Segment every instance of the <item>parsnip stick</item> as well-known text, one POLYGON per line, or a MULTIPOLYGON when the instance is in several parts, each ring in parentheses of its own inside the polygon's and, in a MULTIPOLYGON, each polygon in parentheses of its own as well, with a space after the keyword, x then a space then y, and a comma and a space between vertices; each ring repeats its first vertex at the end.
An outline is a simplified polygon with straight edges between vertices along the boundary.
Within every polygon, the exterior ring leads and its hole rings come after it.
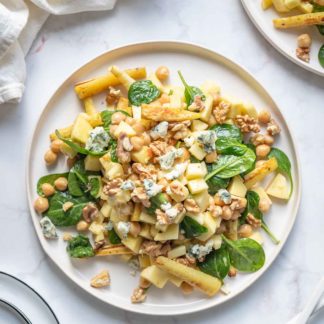
POLYGON ((121 245, 111 245, 105 246, 99 250, 96 254, 98 256, 117 255, 125 255, 132 254, 134 253, 123 245, 119 244, 121 245))
POLYGON ((283 18, 278 18, 273 20, 274 27, 278 28, 279 29, 286 29, 290 28, 306 26, 313 25, 324 25, 324 12, 315 12, 317 13, 312 13, 299 15, 283 18))

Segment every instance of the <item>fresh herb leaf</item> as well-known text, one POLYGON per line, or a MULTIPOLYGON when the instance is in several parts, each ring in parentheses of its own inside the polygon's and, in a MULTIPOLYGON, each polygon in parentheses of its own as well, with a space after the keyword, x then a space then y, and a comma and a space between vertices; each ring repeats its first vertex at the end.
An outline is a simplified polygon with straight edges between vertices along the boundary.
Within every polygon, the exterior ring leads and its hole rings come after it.
POLYGON ((110 144, 110 157, 112 162, 114 162, 118 163, 119 161, 118 162, 117 151, 117 141, 113 139, 111 139, 110 144))
POLYGON ((100 113, 101 114, 101 118, 103 123, 103 128, 109 133, 110 126, 112 121, 112 115, 117 112, 120 112, 126 115, 126 116, 130 116, 126 111, 120 110, 105 110, 100 113))
MULTIPOLYGON (((322 45, 319 51, 318 55, 318 59, 322 67, 324 68, 324 45, 322 45)), ((323 33, 324 31, 324 26, 322 26, 323 28, 323 33)))
POLYGON ((74 197, 68 192, 63 192, 57 191, 49 200, 49 209, 43 215, 49 217, 53 224, 57 226, 69 226, 76 225, 81 218, 82 214, 82 210, 88 202, 93 200, 85 196, 78 197, 74 197), (68 210, 65 213, 63 209, 63 204, 67 202, 72 202, 73 206, 68 210))
POLYGON ((244 238, 234 241, 228 239, 222 234, 223 241, 226 244, 231 264, 238 270, 244 272, 254 272, 260 269, 264 265, 265 261, 265 254, 263 249, 261 245, 254 240, 248 238, 244 238))
POLYGON ((68 242, 67 248, 66 249, 71 258, 80 258, 93 257, 95 254, 88 237, 87 237, 83 235, 79 235, 75 237, 74 237, 70 240, 68 242))
MULTIPOLYGON (((208 180, 207 179, 208 190, 209 194, 214 195, 218 192, 219 189, 225 189, 228 187, 230 180, 231 179, 222 179, 215 175, 208 180)), ((213 171, 213 169, 215 166, 215 164, 205 164, 207 165, 207 169, 209 173, 213 171)))
POLYGON ((279 149, 273 147, 268 155, 268 159, 269 158, 275 157, 277 161, 278 165, 278 171, 288 176, 290 183, 290 192, 289 197, 291 197, 293 190, 293 181, 291 171, 291 163, 288 157, 284 152, 279 149))
POLYGON ((146 208, 146 212, 150 215, 155 215, 155 213, 156 209, 160 208, 161 205, 169 202, 165 194, 161 193, 158 193, 157 195, 150 198, 151 206, 148 208, 146 208))
POLYGON ((187 238, 191 238, 199 236, 202 234, 207 232, 208 230, 206 227, 200 224, 195 220, 192 218, 186 215, 180 225, 181 230, 185 231, 184 232, 184 236, 187 238))
POLYGON ((128 98, 132 105, 139 106, 141 106, 141 104, 146 103, 146 104, 150 103, 156 99, 160 96, 160 92, 156 86, 154 85, 152 81, 148 80, 144 80, 140 81, 137 81, 131 84, 131 85, 128 92, 128 98))
POLYGON ((235 139, 239 142, 242 142, 243 138, 241 131, 237 126, 229 124, 218 124, 220 125, 215 125, 210 128, 210 130, 214 130, 216 132, 217 138, 230 138, 235 139))
POLYGON ((230 261, 229 254, 227 248, 225 244, 222 244, 221 248, 217 250, 214 250, 206 256, 204 261, 198 263, 198 266, 201 271, 208 274, 218 278, 222 280, 226 277, 229 271, 230 267, 230 261))
POLYGON ((218 158, 217 162, 213 164, 213 171, 207 174, 205 178, 206 181, 210 179, 216 175, 220 178, 227 179, 231 178, 246 171, 251 168, 251 167, 255 161, 256 157, 255 153, 251 149, 247 148, 245 153, 241 156, 229 155, 222 155, 218 158))
POLYGON ((113 244, 120 244, 121 242, 121 240, 113 228, 112 230, 108 231, 108 238, 110 243, 113 244))
POLYGON ((242 156, 246 152, 248 147, 240 142, 233 138, 218 138, 216 141, 216 149, 218 153, 228 155, 242 156))
POLYGON ((185 88, 185 92, 184 92, 187 105, 188 106, 189 106, 194 102, 195 96, 199 95, 204 102, 205 98, 205 97, 202 91, 202 90, 197 87, 193 86, 189 86, 185 80, 181 72, 179 71, 178 70, 178 74, 185 88))
POLYGON ((50 174, 42 177, 38 180, 37 185, 37 191, 38 195, 43 196, 45 196, 44 195, 41 188, 44 183, 48 183, 54 186, 54 181, 61 177, 68 178, 68 174, 70 173, 61 173, 59 174, 50 174))
POLYGON ((201 163, 201 161, 192 155, 190 155, 190 162, 193 163, 201 163))
MULTIPOLYGON (((313 12, 324 12, 324 6, 322 6, 318 4, 313 2, 312 4, 313 6, 313 12)), ((318 29, 321 35, 324 35, 324 26, 322 25, 316 25, 316 26, 318 29)))
POLYGON ((96 199, 100 197, 102 189, 102 183, 101 176, 89 176, 88 179, 88 186, 90 190, 90 195, 96 199))
POLYGON ((68 189, 70 194, 77 197, 85 195, 84 194, 84 192, 81 187, 80 184, 78 177, 77 177, 75 172, 73 172, 73 168, 72 168, 68 176, 68 189))

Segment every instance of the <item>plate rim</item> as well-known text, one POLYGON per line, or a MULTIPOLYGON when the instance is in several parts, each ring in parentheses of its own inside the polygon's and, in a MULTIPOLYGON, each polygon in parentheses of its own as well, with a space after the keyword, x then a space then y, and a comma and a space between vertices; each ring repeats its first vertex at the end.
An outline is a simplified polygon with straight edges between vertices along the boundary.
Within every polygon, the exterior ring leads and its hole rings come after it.
POLYGON ((254 17, 249 9, 247 2, 250 0, 241 0, 242 5, 248 17, 252 22, 253 24, 260 33, 268 42, 274 48, 285 57, 300 67, 319 76, 324 77, 324 68, 322 73, 321 71, 320 71, 308 64, 303 62, 297 58, 287 53, 274 41, 273 41, 271 37, 267 35, 267 33, 263 30, 261 26, 254 17))
MULTIPOLYGON (((60 84, 48 97, 49 98, 40 113, 37 119, 27 147, 27 160, 25 172, 25 177, 29 210, 37 237, 44 251, 56 266, 75 284, 97 299, 104 303, 122 310, 144 315, 171 316, 190 314, 199 312, 222 304, 234 298, 246 290, 255 282, 269 269, 280 253, 288 238, 296 221, 301 198, 301 189, 302 187, 299 156, 295 138, 293 133, 276 102, 258 79, 243 66, 230 58, 220 53, 200 44, 186 41, 172 40, 150 40, 146 41, 127 43, 123 45, 117 46, 105 51, 89 60, 71 73, 60 84), (98 295, 87 285, 80 279, 71 275, 52 257, 50 252, 44 244, 45 240, 33 214, 36 214, 33 207, 32 195, 29 184, 31 155, 34 141, 39 126, 49 106, 70 79, 81 70, 91 65, 97 60, 115 51, 129 49, 136 47, 144 47, 149 45, 165 47, 173 45, 183 48, 188 47, 195 51, 202 51, 213 57, 217 57, 230 65, 230 69, 234 67, 244 74, 243 79, 248 79, 254 83, 252 86, 257 92, 256 86, 259 88, 258 92, 261 90, 263 96, 266 96, 269 101, 274 105, 276 113, 280 115, 288 131, 288 135, 290 136, 294 155, 294 161, 296 165, 295 176, 297 180, 296 201, 292 211, 293 216, 290 220, 277 248, 267 267, 263 268, 256 272, 254 277, 248 281, 246 287, 230 294, 230 297, 222 300, 215 299, 214 303, 203 305, 199 305, 197 309, 194 307, 179 311, 175 310, 165 312, 165 308, 158 310, 150 311, 150 307, 138 307, 130 308, 112 301, 105 300, 98 295)), ((142 304, 133 304, 137 306, 142 304)))

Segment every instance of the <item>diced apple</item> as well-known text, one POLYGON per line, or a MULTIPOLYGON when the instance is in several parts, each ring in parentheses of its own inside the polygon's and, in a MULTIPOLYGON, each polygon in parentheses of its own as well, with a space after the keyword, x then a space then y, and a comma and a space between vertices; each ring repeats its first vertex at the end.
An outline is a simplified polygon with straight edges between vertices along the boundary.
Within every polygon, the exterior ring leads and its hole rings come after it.
POLYGON ((143 146, 142 149, 136 152, 135 151, 131 153, 131 157, 134 162, 142 163, 143 164, 147 164, 149 161, 153 156, 153 154, 151 150, 148 146, 143 146))
POLYGON ((200 88, 204 94, 213 95, 211 96, 216 96, 220 94, 220 88, 214 81, 210 80, 206 80, 201 86, 200 88))
POLYGON ((251 117, 255 118, 257 121, 258 117, 258 114, 256 108, 250 103, 244 103, 243 107, 244 107, 246 114, 250 116, 251 117))
POLYGON ((143 269, 149 267, 151 264, 150 257, 147 255, 143 254, 138 256, 140 268, 143 269))
POLYGON ((298 10, 299 9, 304 13, 312 13, 314 8, 312 4, 307 2, 303 2, 298 6, 298 10))
POLYGON ((285 176, 280 173, 278 173, 267 188, 266 193, 271 196, 274 197, 281 199, 288 200, 290 194, 288 184, 286 179, 285 176))
POLYGON ((108 203, 106 201, 101 208, 100 211, 104 216, 105 218, 109 218, 113 207, 108 203))
POLYGON ((256 187, 252 189, 251 190, 255 192, 259 195, 260 200, 263 199, 269 202, 271 206, 272 202, 272 201, 266 192, 263 187, 256 187))
POLYGON ((231 181, 231 182, 228 188, 228 191, 233 195, 244 198, 246 195, 247 189, 242 178, 239 176, 235 176, 231 181))
POLYGON ((273 0, 262 0, 262 1, 261 5, 263 10, 267 10, 269 8, 273 5, 273 0))
POLYGON ((72 140, 85 144, 89 136, 90 131, 93 129, 93 128, 87 120, 81 115, 79 115, 76 119, 73 125, 71 135, 72 140))
POLYGON ((188 181, 188 185, 189 191, 193 194, 197 194, 203 191, 208 189, 208 186, 204 179, 196 179, 188 181))
POLYGON ((122 255, 119 255, 119 257, 122 261, 127 262, 132 258, 133 258, 133 254, 126 254, 122 255))
POLYGON ((149 224, 153 224, 153 226, 156 222, 156 217, 148 214, 143 210, 142 210, 139 217, 139 221, 145 223, 149 224))
POLYGON ((289 10, 286 6, 285 4, 285 0, 273 0, 273 4, 277 12, 281 13, 285 13, 290 11, 289 10))
POLYGON ((210 196, 208 192, 208 190, 205 190, 199 193, 200 194, 193 195, 193 199, 195 200, 199 207, 201 212, 204 212, 207 208, 209 205, 209 200, 210 196))
POLYGON ((133 118, 137 120, 141 120, 141 107, 139 106, 132 106, 132 114, 133 118))
POLYGON ((138 221, 140 220, 140 216, 142 209, 142 205, 139 203, 135 203, 134 209, 133 213, 131 217, 131 221, 138 221))
POLYGON ((99 160, 99 157, 89 155, 88 154, 84 160, 84 162, 85 170, 90 171, 100 171, 101 169, 101 164, 99 160))
POLYGON ((157 222, 156 221, 155 227, 158 232, 165 232, 167 229, 169 225, 167 224, 161 224, 157 222))
POLYGON ((128 235, 126 239, 122 239, 122 243, 131 250, 135 253, 138 254, 139 250, 143 240, 142 237, 139 236, 135 238, 130 235, 128 235))
POLYGON ((195 179, 199 178, 203 178, 207 173, 207 170, 206 165, 203 161, 202 163, 189 163, 187 167, 185 175, 188 181, 189 180, 195 179))
POLYGON ((143 270, 141 273, 141 277, 147 280, 154 285, 159 288, 163 288, 167 282, 169 278, 168 274, 162 270, 160 269, 155 265, 151 265, 143 270))
POLYGON ((177 224, 172 224, 168 226, 167 230, 163 233, 158 233, 154 236, 154 240, 157 241, 161 241, 174 240, 178 239, 179 235, 179 225, 177 224))
POLYGON ((250 236, 249 237, 249 238, 254 240, 260 244, 261 246, 264 242, 264 240, 260 232, 258 231, 254 231, 252 235, 250 236))
POLYGON ((181 213, 174 218, 173 222, 176 224, 180 224, 182 221, 186 214, 186 213, 183 212, 181 213))
POLYGON ((60 147, 60 151, 65 155, 72 159, 73 158, 77 155, 77 152, 70 147, 70 146, 63 142, 64 143, 61 143, 60 147))
POLYGON ((195 132, 200 131, 202 131, 208 129, 209 125, 206 123, 200 120, 193 120, 191 124, 191 131, 195 132))
POLYGON ((121 133, 125 133, 127 136, 131 137, 136 135, 136 131, 128 124, 126 122, 122 121, 118 126, 115 131, 114 134, 117 138, 121 133))
POLYGON ((183 280, 173 275, 169 274, 168 273, 169 279, 168 277, 169 281, 170 282, 176 286, 176 287, 180 287, 183 281, 183 280))
MULTIPOLYGON (((116 224, 121 221, 125 221, 125 222, 129 220, 129 216, 127 215, 121 215, 118 211, 114 208, 113 207, 110 213, 110 220, 114 223, 116 224)), ((117 228, 115 228, 115 224, 114 226, 115 230, 117 230, 117 228)))
POLYGON ((208 240, 213 242, 213 249, 217 250, 218 249, 221 247, 222 243, 222 239, 221 235, 217 234, 215 234, 208 240))
POLYGON ((152 240, 152 237, 150 233, 150 225, 146 223, 142 223, 144 224, 141 224, 141 230, 139 234, 140 236, 145 238, 149 240, 152 240))
POLYGON ((204 159, 207 154, 204 150, 202 146, 198 143, 194 143, 189 150, 190 154, 192 155, 200 161, 204 159))
POLYGON ((159 231, 155 228, 155 225, 150 225, 150 235, 153 237, 158 234, 159 231))
POLYGON ((204 109, 202 110, 200 119, 205 122, 208 122, 212 111, 213 105, 213 97, 210 95, 206 95, 206 98, 204 102, 204 109))
POLYGON ((167 258, 173 259, 177 258, 186 254, 186 247, 183 245, 179 245, 181 246, 178 246, 169 251, 167 256, 169 257, 167 258))
POLYGON ((97 235, 101 234, 104 230, 104 226, 101 224, 96 222, 92 222, 89 228, 89 230, 92 234, 97 235))
POLYGON ((122 165, 118 163, 113 162, 109 162, 109 164, 106 164, 104 170, 103 169, 104 177, 110 180, 114 180, 113 179, 122 177, 124 175, 124 171, 122 165))
POLYGON ((208 240, 211 236, 215 234, 216 229, 220 226, 221 218, 214 218, 211 214, 210 212, 206 212, 202 214, 205 216, 204 217, 204 221, 203 226, 205 226, 206 227, 208 231, 205 233, 197 237, 198 240, 203 241, 204 241, 208 240))

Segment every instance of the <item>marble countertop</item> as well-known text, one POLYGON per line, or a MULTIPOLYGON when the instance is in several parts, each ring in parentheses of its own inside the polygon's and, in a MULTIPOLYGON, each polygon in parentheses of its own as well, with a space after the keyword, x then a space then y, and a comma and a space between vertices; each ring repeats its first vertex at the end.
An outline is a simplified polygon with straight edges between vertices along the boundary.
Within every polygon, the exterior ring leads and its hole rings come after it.
MULTIPOLYGON (((0 269, 12 273, 29 283, 49 301, 62 323, 89 323, 93 321, 111 323, 212 323, 259 323, 261 318, 263 324, 284 323, 301 309, 324 271, 323 247, 324 243, 323 191, 324 127, 324 79, 301 69, 282 56, 265 41, 248 19, 238 0, 217 1, 203 0, 163 0, 124 0, 118 2, 113 12, 88 13, 57 17, 51 16, 40 33, 27 57, 28 76, 24 98, 19 105, 5 105, 0 107, 0 135, 2 146, 0 162, 1 185, 0 208, 0 224, 2 231, 0 237, 0 269), (43 108, 53 92, 70 73, 87 61, 110 48, 131 42, 159 39, 171 39, 195 42, 214 49, 243 65, 259 79, 277 101, 295 136, 300 157, 303 185, 302 201, 296 223, 287 242, 280 255, 267 272, 248 290, 224 305, 201 313, 186 316, 167 318, 146 317, 122 311, 98 301, 73 284, 43 253, 33 228, 27 206, 25 188, 25 163, 28 139, 43 108)), ((313 323, 324 323, 323 313, 313 323)))

